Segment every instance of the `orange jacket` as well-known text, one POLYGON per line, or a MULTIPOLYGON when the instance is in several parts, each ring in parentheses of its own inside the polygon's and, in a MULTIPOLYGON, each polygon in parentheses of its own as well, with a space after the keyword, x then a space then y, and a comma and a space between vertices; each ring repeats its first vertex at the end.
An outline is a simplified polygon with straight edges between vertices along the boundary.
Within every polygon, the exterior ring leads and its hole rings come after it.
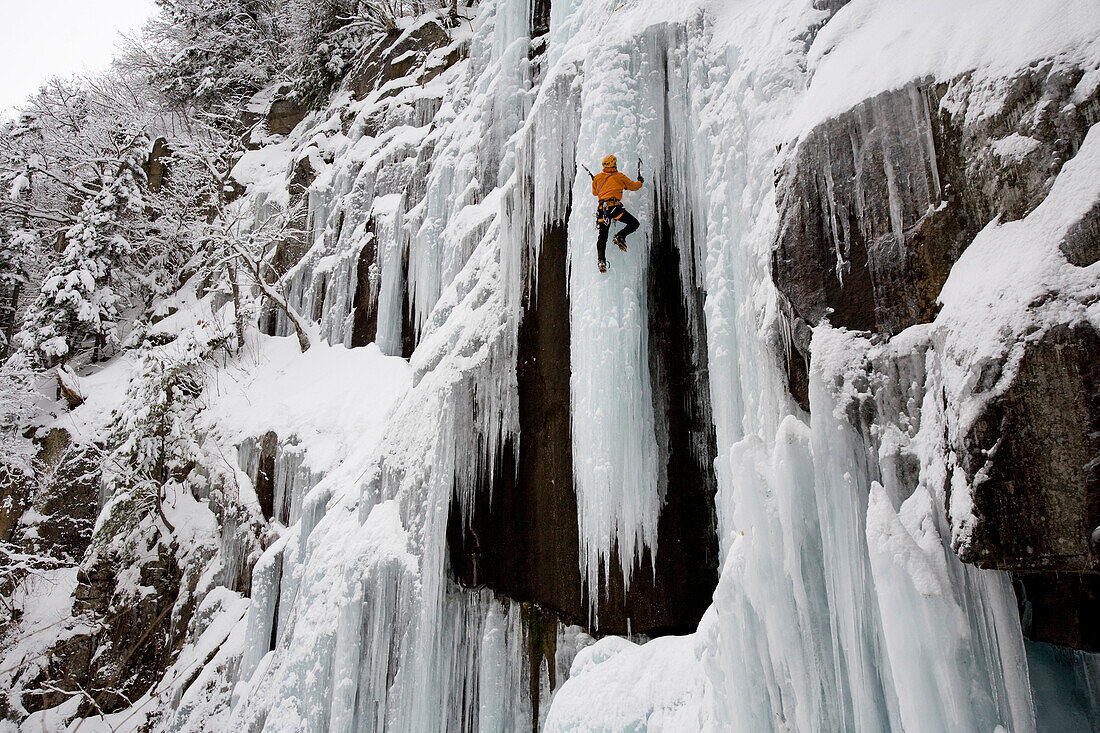
POLYGON ((638 191, 643 184, 632 180, 615 169, 604 168, 603 172, 595 176, 592 183, 592 192, 599 200, 612 199, 621 200, 623 190, 638 191))

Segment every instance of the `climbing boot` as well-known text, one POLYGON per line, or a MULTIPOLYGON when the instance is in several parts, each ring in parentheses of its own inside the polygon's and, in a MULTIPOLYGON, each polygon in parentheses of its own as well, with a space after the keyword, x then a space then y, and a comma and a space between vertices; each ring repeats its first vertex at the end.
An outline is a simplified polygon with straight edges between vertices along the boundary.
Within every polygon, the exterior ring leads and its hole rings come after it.
POLYGON ((608 266, 607 260, 598 260, 598 266, 600 273, 606 273, 608 266))
POLYGON ((627 249, 626 238, 620 235, 616 235, 613 239, 614 244, 616 244, 621 251, 626 252, 628 248, 627 249))

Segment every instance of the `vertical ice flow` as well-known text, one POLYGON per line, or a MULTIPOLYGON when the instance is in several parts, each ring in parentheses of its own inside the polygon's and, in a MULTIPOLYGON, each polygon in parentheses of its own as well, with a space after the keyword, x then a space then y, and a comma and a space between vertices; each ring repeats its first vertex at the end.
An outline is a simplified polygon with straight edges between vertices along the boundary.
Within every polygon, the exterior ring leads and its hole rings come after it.
POLYGON ((242 680, 249 680, 259 667, 264 656, 268 653, 276 618, 276 603, 279 592, 284 541, 279 541, 268 548, 254 566, 251 585, 251 601, 246 621, 247 627, 244 657, 242 658, 239 675, 242 680))
MULTIPOLYGON (((830 602, 834 656, 832 663, 842 697, 850 705, 844 712, 846 722, 858 729, 890 730, 898 723, 893 683, 884 666, 886 659, 863 525, 870 471, 863 447, 843 414, 838 415, 826 382, 832 374, 817 368, 821 360, 815 360, 810 386, 812 446, 815 458, 814 484, 821 531, 827 596, 830 602)), ((817 343, 817 353, 827 354, 827 344, 817 343)))
MULTIPOLYGON (((266 624, 266 601, 250 623, 250 634, 259 639, 276 624, 276 649, 263 661, 250 661, 249 690, 233 714, 244 728, 269 731, 312 730, 398 731, 455 730, 510 731, 528 727, 533 708, 528 663, 528 649, 518 604, 503 604, 489 593, 460 590, 446 579, 446 530, 449 513, 467 507, 478 476, 498 454, 504 435, 515 434, 515 322, 505 304, 501 272, 503 232, 516 226, 514 220, 499 222, 505 188, 513 187, 514 137, 530 107, 526 0, 500 0, 479 5, 468 58, 449 79, 453 93, 439 110, 430 146, 431 165, 422 200, 380 188, 372 175, 360 174, 353 189, 362 197, 379 250, 380 278, 379 337, 393 350, 400 334, 393 313, 400 311, 403 272, 395 266, 408 246, 408 281, 420 342, 411 361, 415 376, 412 392, 399 404, 378 452, 362 457, 366 469, 327 475, 302 504, 301 518, 285 545, 275 618, 266 624)), ((363 138, 357 154, 366 157, 386 143, 363 138)))
MULTIPOLYGON (((583 571, 592 600, 596 604, 615 552, 627 583, 646 546, 656 552, 657 523, 662 503, 657 481, 657 451, 648 360, 647 271, 650 227, 641 228, 629 239, 630 251, 622 253, 608 240, 610 270, 602 275, 596 267, 595 201, 587 174, 578 174, 572 196, 576 203, 569 224, 569 268, 573 457, 583 571)), ((593 44, 586 63, 577 156, 592 168, 608 154, 615 154, 628 174, 636 174, 626 165, 652 150, 661 150, 663 139, 663 76, 654 39, 648 34, 621 45, 593 44)), ((639 193, 624 193, 624 204, 642 222, 653 222, 653 189, 644 187, 639 193)), ((612 224, 612 235, 621 227, 617 222, 612 224)))
POLYGON ((438 139, 420 216, 422 221, 410 240, 408 284, 416 330, 421 331, 444 288, 459 272, 480 240, 480 234, 450 223, 461 223, 463 208, 480 203, 489 192, 505 183, 513 166, 511 138, 522 125, 531 105, 528 23, 528 0, 502 0, 484 5, 476 17, 470 51, 470 88, 459 91, 459 98, 451 100, 453 117, 438 139))
MULTIPOLYGON (((316 203, 313 231, 331 254, 365 238, 366 227, 337 227, 332 215, 342 206, 370 225, 379 246, 380 338, 397 349, 406 273, 421 342, 412 361, 417 376, 364 480, 332 479, 305 503, 280 555, 262 558, 248 637, 264 648, 275 627, 275 652, 250 651, 245 665, 255 697, 239 703, 238 719, 260 730, 511 730, 530 723, 523 632, 518 609, 447 581, 445 538, 448 512, 470 507, 473 479, 515 428, 514 365, 516 293, 530 286, 544 225, 568 213, 572 420, 583 572, 595 600, 615 552, 627 580, 643 548, 654 549, 661 506, 648 369, 646 264, 655 223, 670 225, 682 256, 680 282, 702 284, 717 443, 722 577, 710 610, 689 643, 707 679, 699 713, 715 730, 974 729, 1027 733, 1035 723, 1019 626, 1006 576, 962 565, 950 553, 942 510, 943 469, 926 445, 937 433, 935 405, 929 405, 927 422, 908 434, 886 417, 860 431, 847 416, 853 397, 851 366, 862 361, 869 344, 823 327, 816 336, 810 419, 790 401, 777 355, 787 335, 768 265, 776 221, 773 180, 778 129, 806 85, 803 38, 824 17, 809 0, 694 5, 638 0, 613 17, 610 2, 554 2, 542 78, 532 74, 527 36, 528 1, 490 0, 477 8, 469 50, 434 117, 423 197, 377 188, 372 164, 334 174, 326 189, 353 198, 316 203), (646 187, 625 202, 644 224, 625 255, 611 245, 609 273, 597 273, 590 182, 573 161, 593 166, 613 152, 629 175, 639 155, 651 164, 646 187), (918 486, 902 486, 878 437, 891 431, 899 445, 922 456, 918 486)), ((347 145, 366 160, 383 141, 355 142, 354 130, 347 145)), ((568 686, 553 703, 569 704, 568 686)), ((322 272, 320 250, 309 266, 322 272)))
MULTIPOLYGON (((709 365, 719 448, 719 522, 724 562, 714 604, 698 630, 710 685, 706 712, 715 730, 860 729, 935 729, 935 715, 918 721, 914 712, 934 706, 967 728, 1029 731, 1034 723, 1018 623, 1013 614, 1004 576, 941 560, 950 552, 918 492, 899 510, 883 499, 875 480, 887 480, 872 447, 853 429, 847 414, 847 365, 860 363, 859 346, 824 333, 813 349, 818 362, 811 393, 812 419, 809 424, 787 394, 777 356, 787 335, 769 271, 776 217, 771 175, 775 165, 775 133, 806 82, 799 64, 798 34, 822 18, 807 2, 731 4, 713 18, 683 18, 687 33, 668 32, 669 96, 669 159, 692 162, 665 172, 687 196, 696 232, 706 232, 693 267, 705 284, 709 365), (913 644, 901 631, 914 627, 936 630, 928 643, 913 644), (844 358, 827 359, 832 349, 855 349, 844 358)), ((614 62, 607 51, 587 49, 578 159, 596 154, 589 93, 599 88, 603 68, 645 78, 646 54, 629 49, 630 64, 614 62)), ((577 288, 579 268, 595 269, 578 257, 577 236, 585 236, 575 213, 570 232, 574 329, 598 294, 577 288)), ((583 350, 586 334, 574 333, 574 383, 599 379, 600 349, 583 350)), ((601 103, 629 112, 637 100, 601 90, 601 103)), ((578 462, 593 444, 581 438, 579 397, 573 398, 578 462)), ((579 11, 561 17, 565 27, 593 27, 600 22, 579 11)), ((599 404, 588 403, 589 430, 600 423, 599 404)), ((554 704, 570 705, 570 682, 554 704)), ((596 674, 576 685, 609 684, 596 674)), ((661 13, 656 4, 640 3, 639 12, 661 13)), ((578 475, 578 495, 584 509, 584 480, 578 475)), ((603 714, 593 713, 593 729, 601 729, 603 714)), ((591 341, 606 347, 614 340, 606 336, 591 341)), ((579 180, 573 195, 588 194, 579 180)), ((870 432, 889 428, 886 420, 870 432)))

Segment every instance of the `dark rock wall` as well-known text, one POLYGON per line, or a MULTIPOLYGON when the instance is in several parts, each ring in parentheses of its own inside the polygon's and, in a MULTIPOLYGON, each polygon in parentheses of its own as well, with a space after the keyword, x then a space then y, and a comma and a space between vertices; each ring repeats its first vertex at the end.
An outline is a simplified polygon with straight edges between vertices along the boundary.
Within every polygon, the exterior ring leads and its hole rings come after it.
POLYGON ((273 520, 275 513, 276 481, 275 468, 276 454, 278 447, 278 438, 274 432, 268 431, 261 440, 259 456, 254 481, 254 485, 262 515, 267 520, 273 520))
POLYGON ((570 350, 566 263, 566 224, 557 222, 545 234, 539 258, 539 277, 535 292, 528 296, 519 330, 517 374, 521 441, 518 447, 507 445, 492 474, 484 476, 469 526, 464 529, 457 506, 452 504, 448 538, 452 567, 459 581, 469 586, 486 585, 517 600, 532 601, 574 623, 584 622, 586 616, 582 605, 576 496, 573 484, 570 411, 570 350))
MULTIPOLYGON (((773 252, 772 275, 784 299, 794 338, 788 368, 791 392, 807 409, 805 360, 809 354, 809 328, 822 322, 890 337, 913 325, 935 320, 938 295, 953 265, 978 232, 994 219, 1008 221, 1027 216, 1046 196, 1063 164, 1077 152, 1090 126, 1100 119, 1100 93, 1071 101, 1084 70, 1048 60, 1024 69, 999 87, 1000 105, 989 106, 990 89, 980 88, 967 74, 947 82, 919 81, 872 98, 817 126, 787 153, 776 180, 780 224, 773 252)), ((1098 642, 1083 620, 1097 615, 1098 549, 1090 534, 1100 523, 1100 378, 1100 337, 1090 325, 1066 323, 1018 343, 1024 354, 1017 377, 1004 393, 994 397, 956 449, 968 483, 973 486, 977 524, 966 545, 956 548, 963 560, 1015 573, 1027 632, 1036 639, 1096 650, 1098 642)), ((1067 234, 1060 247, 1071 265, 1086 266, 1100 258, 1100 210, 1099 206, 1067 234)), ((887 383, 900 365, 875 363, 871 379, 887 383)), ((990 373, 990 384, 1005 364, 973 365, 990 373)), ((911 471, 911 461, 902 455, 890 470, 911 471)), ((867 435, 867 422, 857 415, 852 421, 867 435)), ((901 486, 912 477, 883 477, 901 486)))
MULTIPOLYGON (((666 615, 672 626, 694 626, 709 604, 718 579, 719 553, 715 503, 717 481, 713 467, 717 454, 717 441, 711 405, 703 289, 681 279, 681 253, 691 251, 691 242, 675 241, 676 230, 694 232, 693 226, 677 227, 676 217, 693 217, 688 207, 674 204, 666 187, 660 187, 655 211, 662 212, 655 223, 648 270, 648 297, 649 359, 658 450, 659 488, 665 502, 658 526, 658 548, 656 558, 656 586, 661 597, 675 599, 676 611, 666 615)), ((666 144, 665 170, 671 170, 670 146, 666 144)), ((643 563, 642 576, 648 572, 643 563)))
POLYGON ((376 264, 378 257, 376 240, 372 239, 360 252, 356 272, 356 289, 352 319, 352 332, 350 346, 355 347, 364 346, 375 341, 377 333, 378 303, 379 285, 372 276, 377 272, 376 264))
MULTIPOLYGON (((99 509, 100 455, 95 446, 74 444, 68 431, 54 427, 37 443, 38 451, 31 473, 18 473, 0 469, 0 543, 23 554, 22 558, 9 556, 7 552, 0 553, 0 598, 10 598, 30 574, 76 565, 88 548, 99 509), (34 510, 34 521, 25 525, 20 522, 28 508, 34 510)), ((4 638, 23 615, 17 604, 5 606, 5 612, 0 614, 0 638, 4 638)), ((8 713, 9 701, 0 694, 0 720, 8 713)), ((42 703, 38 698, 28 698, 25 702, 33 705, 42 703)), ((55 667, 64 672, 65 665, 55 667)))
POLYGON ((294 89, 289 85, 283 85, 275 96, 268 110, 265 121, 268 132, 277 135, 289 135, 294 128, 305 118, 309 111, 294 95, 294 89))
POLYGON ((31 476, 11 471, 5 466, 0 468, 0 542, 9 542, 30 499, 33 488, 33 482, 31 476))
POLYGON ((910 325, 933 320, 937 311, 936 299, 952 265, 980 229, 996 217, 1007 220, 1022 218, 1044 199, 1063 163, 1077 152, 1100 107, 1100 93, 1077 105, 1068 102, 1084 71, 1047 62, 1024 70, 1009 83, 1001 109, 966 122, 973 83, 967 75, 947 83, 917 82, 866 100, 851 110, 817 126, 791 150, 776 176, 780 225, 773 254, 773 278, 799 317, 814 326, 826 317, 835 326, 894 335, 910 325))
POLYGON ((165 182, 167 170, 167 161, 172 152, 168 145, 167 140, 163 137, 158 137, 154 142, 146 163, 145 170, 147 177, 147 185, 152 192, 160 192, 165 182))
POLYGON ((626 589, 617 556, 610 559, 611 577, 602 576, 599 599, 589 599, 580 573, 577 500, 573 484, 570 415, 570 349, 568 283, 566 266, 567 230, 564 222, 553 223, 542 236, 536 289, 525 300, 518 336, 519 446, 507 446, 494 467, 483 478, 468 527, 454 509, 448 531, 451 566, 459 581, 469 586, 485 585, 517 600, 533 602, 568 623, 578 623, 597 633, 640 633, 649 635, 693 631, 709 603, 718 579, 718 546, 714 503, 716 440, 711 412, 702 289, 681 283, 680 252, 690 250, 690 242, 674 242, 673 208, 665 201, 653 231, 648 284, 651 374, 661 470, 660 486, 665 502, 659 522, 656 558, 645 552, 626 589), (590 600, 596 600, 597 615, 589 617, 590 600))
MULTIPOLYGON (((419 336, 413 316, 413 308, 410 291, 406 283, 403 289, 402 319, 401 332, 401 356, 406 359, 410 359, 418 342, 419 336)), ((408 256, 406 251, 402 266, 402 279, 406 278, 408 271, 408 256)))
POLYGON ((65 654, 54 658, 66 666, 63 679, 87 680, 87 689, 93 693, 96 703, 84 702, 83 715, 93 714, 97 707, 108 713, 124 709, 153 686, 170 663, 182 640, 186 622, 179 626, 172 613, 179 595, 182 576, 172 548, 164 547, 155 535, 138 540, 146 542, 152 556, 139 566, 139 583, 153 592, 132 597, 119 581, 120 571, 130 565, 130 559, 107 553, 94 554, 90 562, 86 560, 78 575, 74 613, 102 621, 97 630, 75 645, 81 661, 86 648, 87 666, 82 669, 74 667, 71 660, 65 661, 65 654))
MULTIPOLYGON (((72 618, 66 622, 73 632, 60 635, 61 640, 52 646, 37 664, 29 665, 20 685, 24 690, 20 703, 27 712, 43 710, 74 698, 79 699, 78 717, 121 711, 147 692, 163 674, 178 648, 194 605, 185 610, 177 608, 182 576, 174 555, 175 548, 162 544, 157 530, 148 524, 133 531, 128 540, 133 542, 142 558, 137 562, 133 556, 94 544, 81 562, 77 574, 72 618), (135 583, 147 591, 136 590, 135 583)), ((85 544, 92 540, 90 526, 83 538, 85 544)))
POLYGON ((1013 573, 1014 582, 1024 635, 1034 641, 1042 641, 1091 652, 1100 652, 1100 629, 1095 622, 1100 616, 1100 573, 1013 573))
POLYGON ((549 32, 550 24, 551 0, 531 0, 531 11, 530 30, 532 38, 536 38, 544 35, 549 32))
POLYGON ((1012 571, 1016 579, 1025 631, 1030 638, 1100 652, 1100 635, 1093 620, 1100 618, 1100 495, 1100 335, 1089 325, 1083 323, 1055 327, 1027 347, 1016 378, 1004 393, 994 398, 964 439, 959 462, 973 488, 976 524, 967 544, 959 549, 960 558, 982 566, 1012 571))
POLYGON ((1005 393, 996 397, 966 436, 962 465, 974 490, 976 523, 969 545, 959 551, 968 562, 1022 572, 1051 571, 1100 572, 1100 547, 1090 546, 1093 529, 1100 527, 1100 366, 1100 335, 1087 324, 1054 327, 1026 350, 1017 376, 1005 393))
POLYGON ((895 333, 908 324, 930 319, 937 286, 932 285, 926 294, 911 285, 929 281, 942 283, 950 267, 927 267, 931 262, 952 260, 961 250, 967 231, 957 231, 952 239, 932 239, 931 246, 948 250, 945 257, 923 251, 929 243, 919 236, 943 191, 932 140, 944 137, 941 124, 931 119, 928 89, 911 88, 884 94, 818 128, 801 143, 793 166, 783 170, 778 188, 782 223, 772 263, 776 280, 801 317, 813 324, 827 316, 835 326, 895 333))
POLYGON ((48 555, 65 564, 74 564, 81 559, 88 547, 100 508, 101 459, 98 447, 74 442, 66 430, 56 428, 49 431, 39 453, 38 485, 35 491, 34 507, 42 518, 35 526, 35 531, 24 540, 25 550, 31 553, 48 555))
MULTIPOLYGON (((429 22, 420 25, 406 36, 398 29, 381 36, 360 55, 360 63, 349 74, 347 84, 357 101, 363 99, 387 82, 406 76, 411 71, 424 63, 428 54, 433 50, 449 43, 451 39, 446 29, 439 22, 429 22)), ((438 66, 426 68, 417 83, 423 84, 457 61, 461 55, 446 57, 438 66)))
POLYGON ((1069 263, 1078 267, 1086 267, 1100 260, 1100 202, 1097 202, 1079 224, 1069 230, 1059 247, 1069 263))

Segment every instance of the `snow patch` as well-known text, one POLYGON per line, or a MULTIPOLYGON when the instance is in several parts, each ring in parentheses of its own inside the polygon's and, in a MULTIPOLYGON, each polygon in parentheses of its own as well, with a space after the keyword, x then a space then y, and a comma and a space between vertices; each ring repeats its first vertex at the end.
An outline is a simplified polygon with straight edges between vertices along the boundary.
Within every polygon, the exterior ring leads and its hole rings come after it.
POLYGON ((807 57, 812 80, 791 119, 788 137, 797 136, 817 124, 851 108, 863 100, 929 76, 942 82, 972 71, 977 83, 1011 76, 1036 61, 1054 57, 1095 69, 1100 62, 1100 15, 1093 0, 1042 0, 1007 4, 999 0, 971 0, 963 4, 950 0, 851 0, 818 33, 807 57))

